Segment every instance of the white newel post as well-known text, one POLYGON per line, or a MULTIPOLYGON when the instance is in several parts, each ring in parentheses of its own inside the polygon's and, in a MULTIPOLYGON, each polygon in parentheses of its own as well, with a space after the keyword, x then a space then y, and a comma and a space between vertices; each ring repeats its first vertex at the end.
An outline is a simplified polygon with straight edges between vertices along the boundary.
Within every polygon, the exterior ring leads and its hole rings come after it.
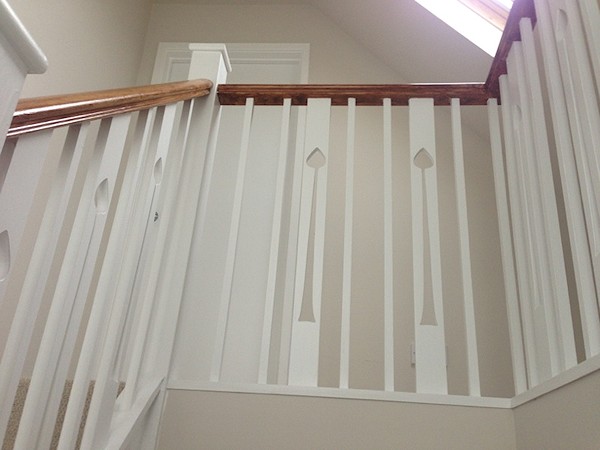
POLYGON ((0 149, 2 148, 9 126, 27 74, 37 74, 45 72, 47 67, 47 59, 8 4, 6 0, 0 0, 0 127, 0 149))
MULTIPOLYGON (((210 79, 214 85, 209 95, 194 102, 187 131, 179 173, 175 174, 174 190, 166 195, 162 217, 166 218, 157 234, 157 247, 162 250, 156 251, 150 264, 150 271, 158 270, 155 288, 155 299, 150 329, 148 333, 145 354, 140 372, 141 376, 168 378, 172 352, 189 259, 194 237, 203 226, 205 220, 208 189, 213 168, 216 139, 220 118, 220 108, 217 97, 217 85, 225 83, 231 68, 224 44, 190 44, 189 48, 192 54, 188 79, 210 79)), ((160 394, 149 413, 146 430, 143 434, 144 448, 151 448, 155 442, 166 389, 164 384, 160 394)))

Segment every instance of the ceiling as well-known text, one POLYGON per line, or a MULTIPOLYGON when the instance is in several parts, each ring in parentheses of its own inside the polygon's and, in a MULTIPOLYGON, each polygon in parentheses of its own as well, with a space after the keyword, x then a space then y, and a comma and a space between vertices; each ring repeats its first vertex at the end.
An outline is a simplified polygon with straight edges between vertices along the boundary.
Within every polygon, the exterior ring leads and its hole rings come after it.
POLYGON ((398 72, 401 78, 412 83, 459 82, 485 81, 492 61, 491 57, 422 7, 413 0, 153 0, 157 3, 243 4, 285 4, 298 3, 309 4, 319 9, 347 33, 398 72))

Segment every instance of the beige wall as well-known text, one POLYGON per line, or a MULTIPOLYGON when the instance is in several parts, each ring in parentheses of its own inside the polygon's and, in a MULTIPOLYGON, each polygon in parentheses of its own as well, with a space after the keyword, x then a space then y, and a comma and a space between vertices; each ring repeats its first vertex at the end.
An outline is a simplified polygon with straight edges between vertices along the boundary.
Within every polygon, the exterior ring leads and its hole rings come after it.
POLYGON ((509 450, 516 449, 513 418, 510 410, 355 400, 348 400, 302 397, 179 391, 169 391, 166 409, 160 433, 158 448, 184 450, 215 449, 382 449, 509 450))
POLYGON ((181 4, 154 4, 149 24, 140 74, 142 82, 148 82, 150 78, 157 46, 160 41, 173 42, 266 43, 311 43, 309 83, 385 83, 402 82, 401 76, 387 66, 354 40, 314 7, 300 4, 280 5, 267 4, 205 5, 181 4))
POLYGON ((51 0, 43 1, 21 0, 10 0, 10 4, 47 56, 49 61, 49 69, 45 74, 28 76, 22 95, 26 97, 130 86, 135 84, 149 13, 150 0, 51 0))
POLYGON ((560 389, 519 407, 514 410, 516 427, 517 448, 525 450, 573 450, 591 450, 600 448, 600 370, 560 389))

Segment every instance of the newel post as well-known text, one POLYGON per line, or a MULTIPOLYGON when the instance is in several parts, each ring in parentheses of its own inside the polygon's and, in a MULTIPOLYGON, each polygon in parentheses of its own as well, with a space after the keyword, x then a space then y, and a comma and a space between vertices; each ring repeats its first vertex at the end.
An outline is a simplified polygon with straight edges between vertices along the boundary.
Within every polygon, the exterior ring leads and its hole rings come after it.
MULTIPOLYGON (((164 250, 160 263, 160 269, 152 321, 142 372, 148 375, 161 377, 167 381, 188 265, 188 261, 193 243, 193 237, 203 224, 206 207, 207 187, 212 173, 217 134, 220 118, 220 107, 217 96, 217 86, 226 82, 227 75, 231 68, 225 44, 190 44, 191 58, 188 79, 208 79, 214 83, 209 95, 194 101, 188 117, 181 117, 182 122, 188 120, 182 141, 183 151, 177 182, 176 194, 172 197, 171 214, 163 222, 164 250)), ((166 388, 166 381, 153 407, 144 439, 151 446, 155 444, 166 388)))

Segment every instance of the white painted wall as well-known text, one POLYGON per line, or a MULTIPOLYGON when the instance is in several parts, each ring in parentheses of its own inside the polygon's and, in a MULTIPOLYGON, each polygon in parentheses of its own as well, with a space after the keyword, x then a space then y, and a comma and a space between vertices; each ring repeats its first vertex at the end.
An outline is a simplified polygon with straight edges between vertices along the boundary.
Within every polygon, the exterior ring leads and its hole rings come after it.
POLYGON ((49 61, 49 68, 45 75, 28 76, 22 95, 26 97, 66 93, 131 86, 135 84, 150 8, 150 0, 50 0, 46 1, 10 0, 10 4, 47 56, 49 61))
POLYGON ((517 449, 597 449, 600 441, 600 372, 597 371, 568 385, 521 406, 514 410, 516 429, 517 449))
POLYGON ((482 408, 319 398, 183 391, 169 391, 165 417, 162 425, 158 448, 185 450, 218 449, 405 449, 516 450, 512 410, 482 408))
MULTIPOLYGON (((305 5, 277 5, 243 4, 229 5, 155 4, 152 9, 139 78, 141 83, 149 81, 158 42, 243 42, 310 43, 309 83, 402 83, 402 77, 345 33, 316 8, 305 5)), ((372 218, 383 216, 381 172, 383 162, 381 152, 382 138, 380 112, 375 108, 359 109, 355 206, 355 258, 352 327, 351 387, 380 389, 383 385, 383 335, 381 326, 383 289, 383 232, 372 218)), ((483 394, 490 396, 512 396, 512 385, 505 308, 503 296, 489 145, 484 130, 482 136, 467 129, 464 133, 473 256, 476 306, 483 394)), ((336 387, 338 378, 343 214, 343 191, 345 164, 345 112, 334 107, 330 157, 328 207, 326 237, 329 241, 325 256, 325 276, 323 318, 328 324, 321 340, 320 371, 319 385, 336 387)), ((398 390, 414 391, 414 368, 410 365, 409 344, 413 331, 410 217, 406 206, 410 205, 406 110, 394 108, 394 159, 395 206, 397 320, 396 343, 396 385, 398 390)), ((442 172, 439 176, 443 243, 442 256, 445 263, 444 286, 447 293, 446 330, 450 347, 449 380, 451 393, 467 393, 465 347, 457 236, 449 115, 448 111, 440 111, 438 129, 439 162, 442 172)), ((198 345, 205 333, 197 318, 185 313, 186 309, 197 310, 206 300, 199 289, 196 298, 183 308, 174 373, 179 380, 207 379, 193 368, 198 366, 197 359, 210 356, 211 346, 198 345)), ((232 147, 231 154, 223 157, 222 167, 230 165, 234 177, 238 149, 232 147)), ((191 269, 192 277, 208 263, 193 259, 191 269)), ((220 202, 219 208, 232 208, 220 202)), ((253 382, 240 375, 240 381, 253 382)), ((483 110, 471 115, 486 115, 483 110)), ((222 174, 214 180, 224 181, 222 174)))

